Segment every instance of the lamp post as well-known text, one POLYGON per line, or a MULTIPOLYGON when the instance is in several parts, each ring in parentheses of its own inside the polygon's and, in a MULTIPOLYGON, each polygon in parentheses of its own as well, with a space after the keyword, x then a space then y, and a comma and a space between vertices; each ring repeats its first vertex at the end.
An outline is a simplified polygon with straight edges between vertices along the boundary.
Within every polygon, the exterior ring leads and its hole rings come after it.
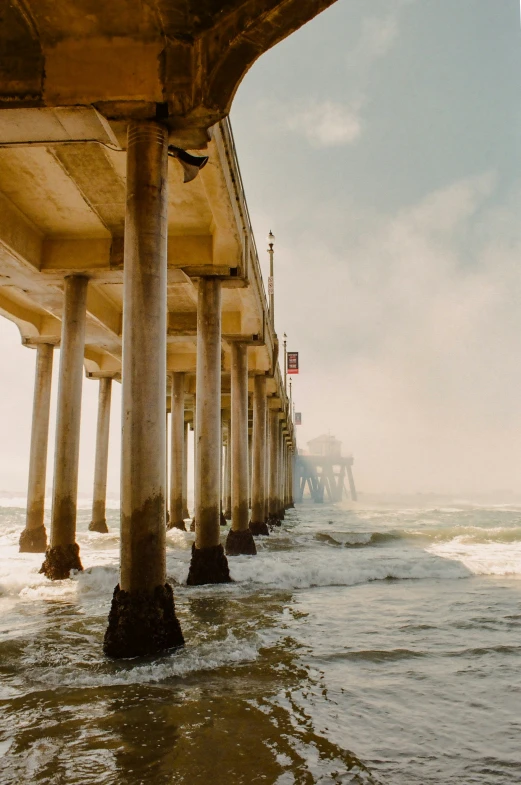
POLYGON ((284 390, 287 395, 287 336, 285 332, 284 334, 284 339, 283 343, 284 351, 284 390))
POLYGON ((270 263, 268 283, 269 305, 269 314, 272 327, 274 328, 274 267, 273 263, 274 257, 274 248, 273 248, 275 237, 270 229, 270 231, 267 239, 268 241, 268 251, 270 259, 270 263))
POLYGON ((290 414, 291 421, 293 424, 294 420, 294 415, 292 397, 292 381, 290 378, 289 387, 290 389, 289 394, 290 414))

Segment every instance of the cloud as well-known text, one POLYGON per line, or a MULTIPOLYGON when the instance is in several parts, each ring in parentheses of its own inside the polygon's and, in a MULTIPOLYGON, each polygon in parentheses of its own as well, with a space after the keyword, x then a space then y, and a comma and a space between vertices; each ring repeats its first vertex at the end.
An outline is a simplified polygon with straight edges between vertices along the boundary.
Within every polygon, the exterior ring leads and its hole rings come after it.
POLYGON ((300 133, 304 136, 313 147, 332 147, 353 144, 360 136, 362 129, 359 105, 347 106, 331 101, 316 102, 292 111, 285 119, 285 125, 287 129, 300 133))
POLYGON ((275 114, 282 118, 281 127, 301 134, 311 146, 319 148, 336 147, 355 144, 363 134, 363 108, 369 101, 369 86, 371 71, 376 62, 386 56, 394 46, 399 36, 399 17, 403 8, 416 0, 396 0, 384 15, 365 17, 361 22, 360 32, 357 43, 350 52, 347 58, 349 78, 342 83, 342 89, 345 94, 344 100, 309 98, 306 103, 279 106, 275 114))
POLYGON ((348 56, 348 65, 352 65, 368 67, 377 60, 385 56, 391 49, 397 39, 399 30, 398 21, 398 14, 396 10, 392 13, 383 17, 366 17, 362 22, 361 35, 357 46, 348 56))
POLYGON ((387 215, 364 210, 341 199, 316 206, 312 222, 289 246, 277 248, 286 268, 279 273, 279 289, 291 292, 292 306, 284 311, 284 324, 289 336, 297 336, 301 357, 301 373, 293 387, 297 406, 304 411, 303 442, 330 427, 355 454, 361 486, 367 490, 438 490, 463 493, 509 487, 521 491, 521 456, 516 435, 521 432, 521 408, 517 399, 521 383, 520 349, 521 321, 521 278, 517 264, 521 254, 521 231, 517 217, 521 208, 521 191, 501 199, 496 173, 489 172, 457 181, 428 194, 418 202, 387 215))

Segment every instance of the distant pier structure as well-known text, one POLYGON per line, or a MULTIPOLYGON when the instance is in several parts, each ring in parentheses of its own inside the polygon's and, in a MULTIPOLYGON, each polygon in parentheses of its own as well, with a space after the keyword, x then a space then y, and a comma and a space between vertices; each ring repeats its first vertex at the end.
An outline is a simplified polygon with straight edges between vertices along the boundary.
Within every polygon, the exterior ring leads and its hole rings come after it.
POLYGON ((331 434, 324 434, 308 442, 308 452, 300 451, 295 460, 295 470, 294 493, 295 501, 302 502, 307 488, 314 502, 321 503, 325 500, 333 503, 342 501, 344 495, 354 501, 358 500, 352 470, 354 460, 352 456, 342 456, 342 443, 331 434), (345 483, 346 477, 349 485, 349 493, 346 487, 345 483))

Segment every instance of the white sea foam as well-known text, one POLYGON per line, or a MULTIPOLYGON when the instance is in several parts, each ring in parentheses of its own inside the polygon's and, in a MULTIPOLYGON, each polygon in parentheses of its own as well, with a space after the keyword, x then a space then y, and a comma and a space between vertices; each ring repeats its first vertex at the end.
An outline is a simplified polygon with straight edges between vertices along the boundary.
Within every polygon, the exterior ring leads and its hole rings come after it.
POLYGON ((468 542, 465 537, 457 537, 449 542, 432 545, 428 549, 431 553, 452 561, 461 563, 474 575, 509 576, 515 578, 521 578, 521 542, 499 542, 477 543, 468 542))
POLYGON ((446 562, 421 552, 413 551, 396 556, 380 553, 368 555, 364 552, 351 553, 343 550, 337 553, 333 551, 322 554, 316 551, 300 552, 266 552, 255 557, 237 557, 230 561, 230 571, 233 579, 245 583, 258 583, 281 589, 298 589, 320 586, 349 586, 377 580, 394 579, 415 579, 438 578, 455 579, 467 577, 469 572, 461 564, 446 562))
POLYGON ((102 661, 99 671, 90 667, 84 670, 78 667, 78 658, 64 664, 47 667, 48 652, 29 649, 24 659, 26 665, 31 665, 32 680, 51 686, 67 686, 80 687, 123 685, 147 683, 160 683, 172 678, 183 678, 193 673, 212 670, 229 665, 235 665, 251 662, 257 659, 263 640, 255 635, 249 640, 238 639, 232 632, 228 632, 227 637, 220 641, 213 641, 192 646, 188 643, 185 647, 157 661, 139 665, 129 661, 117 664, 102 661))
MULTIPOLYGON (((27 503, 27 498, 26 494, 20 493, 9 494, 4 492, 0 497, 0 508, 17 508, 26 509, 27 503)), ((84 510, 88 510, 92 508, 92 496, 79 496, 77 502, 77 509, 84 510)), ((119 497, 113 496, 108 496, 106 500, 106 508, 110 510, 118 510, 120 507, 120 501, 119 497)), ((52 503, 52 495, 49 491, 46 495, 45 506, 45 510, 50 510, 52 503)))
MULTIPOLYGON (((294 537, 294 545, 301 538, 307 545, 295 550, 283 547, 289 536, 286 532, 275 535, 268 541, 259 541, 258 557, 235 557, 229 560, 231 575, 236 584, 210 588, 212 592, 249 589, 259 584, 277 590, 303 589, 317 586, 354 585, 377 580, 394 579, 451 579, 467 577, 470 572, 480 571, 493 574, 508 574, 520 572, 521 543, 511 543, 497 552, 497 565, 485 570, 483 559, 479 560, 480 550, 474 551, 460 543, 457 548, 430 548, 430 554, 419 548, 388 549, 384 548, 335 549, 316 544, 316 540, 294 537), (518 556, 505 559, 515 544, 518 556)), ((44 558, 42 554, 20 554, 13 534, 6 538, 0 549, 0 595, 17 597, 22 601, 77 601, 81 603, 94 598, 107 603, 118 580, 119 554, 119 534, 115 532, 105 535, 82 531, 78 536, 84 571, 71 576, 71 580, 51 582, 38 573, 44 558)), ((173 530, 167 533, 167 578, 182 587, 186 582, 194 537, 192 533, 173 530)), ((365 543, 370 535, 362 533, 360 537, 349 534, 346 539, 365 543)), ((207 592, 208 588, 202 587, 196 591, 207 592)))

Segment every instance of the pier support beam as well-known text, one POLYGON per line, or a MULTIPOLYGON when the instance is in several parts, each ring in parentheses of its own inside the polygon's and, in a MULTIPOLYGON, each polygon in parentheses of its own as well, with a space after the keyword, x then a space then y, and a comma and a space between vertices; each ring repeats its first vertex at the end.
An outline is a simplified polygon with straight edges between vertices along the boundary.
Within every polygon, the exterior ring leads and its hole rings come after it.
POLYGON ((193 461, 194 491, 194 495, 193 516, 190 525, 190 532, 195 532, 195 526, 196 520, 195 518, 197 506, 197 485, 196 481, 197 471, 197 434, 196 430, 197 426, 197 397, 195 393, 192 395, 193 401, 193 407, 192 411, 193 415, 193 431, 194 435, 193 440, 193 461))
POLYGON ((197 405, 196 414, 195 532, 196 536, 187 581, 188 585, 230 582, 228 563, 220 539, 221 459, 221 280, 215 277, 202 277, 199 282, 197 322, 197 365, 196 388, 197 405))
POLYGON ((267 403, 266 398, 266 377, 262 375, 256 375, 254 382, 253 415, 253 443, 252 448, 253 454, 252 477, 252 500, 251 519, 249 527, 253 535, 269 535, 269 530, 266 521, 267 517, 266 512, 266 437, 267 433, 266 422, 267 403))
POLYGON ((221 473, 220 477, 221 481, 220 498, 220 523, 221 527, 225 527, 227 524, 227 520, 224 513, 224 508, 225 504, 224 495, 226 479, 224 475, 224 471, 227 462, 226 458, 228 449, 227 438, 225 437, 226 429, 226 425, 225 410, 221 410, 221 473))
POLYGON ((92 519, 89 525, 89 530, 101 533, 109 533, 106 521, 106 497, 110 419, 110 412, 112 385, 112 378, 107 377, 99 379, 98 413, 96 443, 95 464, 93 498, 92 519))
POLYGON ((83 366, 85 337, 86 300, 88 281, 87 277, 74 275, 65 278, 61 341, 54 474, 50 546, 47 550, 44 562, 40 571, 53 581, 68 578, 71 569, 83 570, 79 555, 79 547, 76 543, 76 515, 83 366))
POLYGON ((248 373, 247 350, 246 344, 234 341, 231 345, 231 390, 232 436, 231 442, 232 452, 232 525, 226 541, 226 554, 231 555, 256 555, 256 548, 252 533, 249 528, 249 480, 248 429, 248 373))
POLYGON ((50 406, 54 345, 47 343, 37 344, 30 454, 26 525, 20 536, 19 545, 20 552, 46 553, 47 539, 44 522, 45 489, 50 406))
POLYGON ((108 656, 119 658, 146 655, 182 645, 184 641, 175 612, 172 588, 166 581, 166 427, 165 423, 167 284, 167 195, 168 173, 167 154, 168 130, 155 122, 133 121, 129 124, 127 147, 127 191, 124 248, 124 270, 121 500, 121 561, 120 582, 114 592, 103 649, 108 656))
POLYGON ((295 506, 293 493, 294 481, 293 477, 294 473, 294 455, 293 448, 290 448, 288 459, 288 484, 289 506, 292 510, 295 506))
POLYGON ((231 441, 231 419, 229 416, 226 422, 226 436, 225 459, 224 482, 224 518, 231 521, 232 515, 231 486, 231 458, 232 454, 231 441))
POLYGON ((172 373, 171 418, 171 464, 170 487, 170 513, 169 528, 176 528, 185 532, 183 495, 185 451, 184 442, 185 433, 184 414, 185 390, 185 374, 181 372, 172 373))
POLYGON ((280 506, 278 496, 279 474, 278 460, 279 456, 279 412, 276 410, 269 410, 269 472, 268 495, 268 524, 272 526, 280 526, 281 522, 278 514, 280 506))
POLYGON ((182 489, 183 497, 183 520, 189 519, 188 500, 188 448, 189 426, 189 422, 184 422, 184 438, 183 461, 183 485, 182 489))
POLYGON ((285 470, 284 457, 284 438, 282 432, 282 424, 279 418, 278 427, 278 459, 277 457, 278 469, 277 496, 277 516, 280 521, 284 520, 285 515, 284 496, 284 474, 285 470))
POLYGON ((357 495, 352 469, 350 465, 347 465, 346 469, 347 471, 348 480, 350 489, 350 493, 352 501, 357 501, 357 495))

